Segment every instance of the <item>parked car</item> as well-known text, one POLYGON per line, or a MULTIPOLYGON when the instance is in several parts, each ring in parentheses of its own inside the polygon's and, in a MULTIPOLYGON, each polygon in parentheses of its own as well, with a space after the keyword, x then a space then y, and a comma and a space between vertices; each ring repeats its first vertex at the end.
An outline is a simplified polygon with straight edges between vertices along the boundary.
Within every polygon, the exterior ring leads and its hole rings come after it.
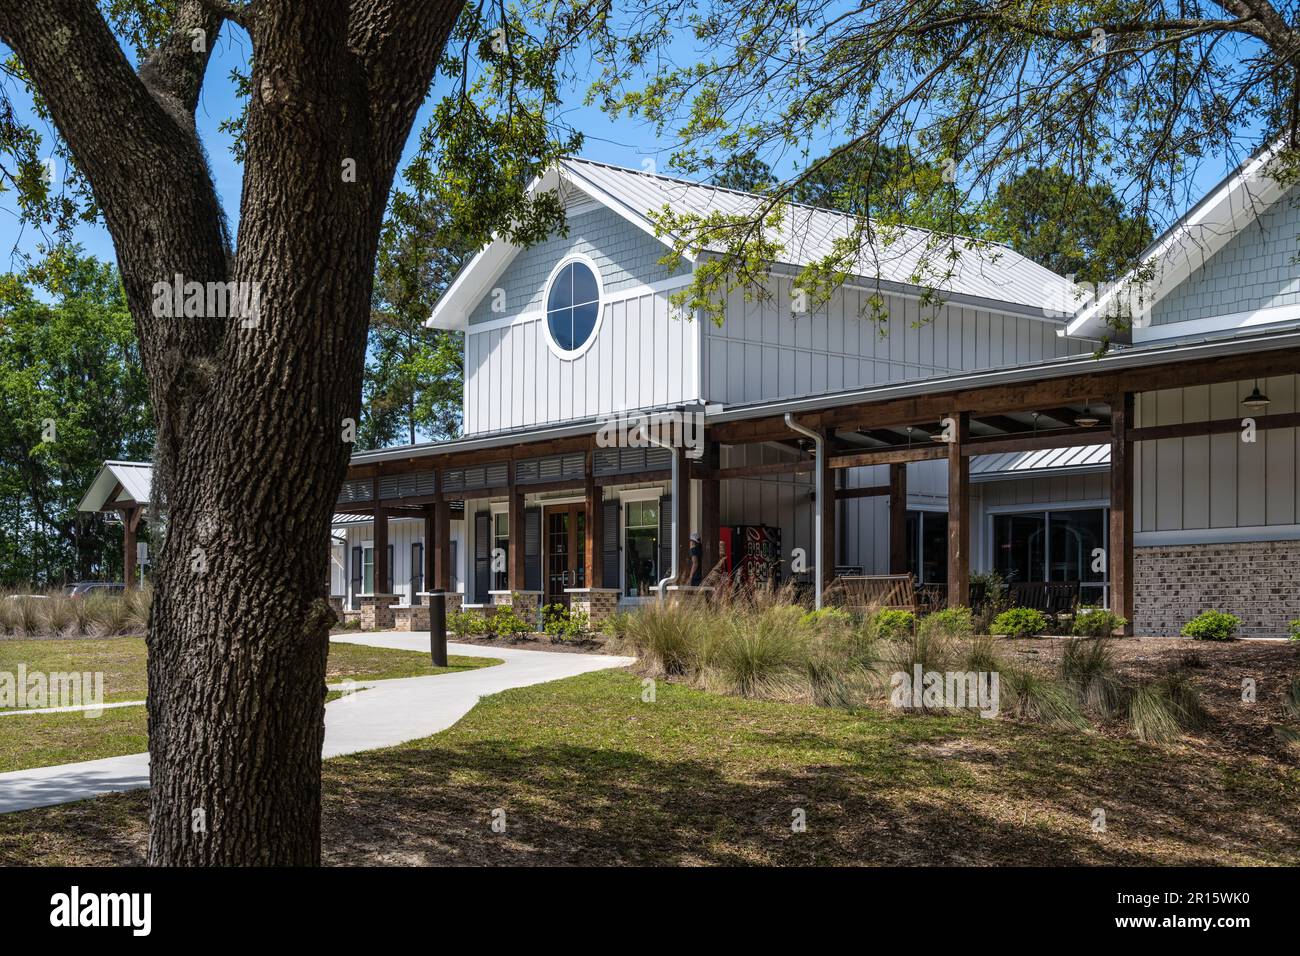
POLYGON ((92 593, 122 593, 125 589, 124 583, 110 582, 88 581, 90 582, 77 582, 67 587, 67 596, 74 598, 85 597, 92 593))
POLYGON ((49 595, 41 594, 12 594, 7 596, 7 600, 15 600, 46 599, 49 595))

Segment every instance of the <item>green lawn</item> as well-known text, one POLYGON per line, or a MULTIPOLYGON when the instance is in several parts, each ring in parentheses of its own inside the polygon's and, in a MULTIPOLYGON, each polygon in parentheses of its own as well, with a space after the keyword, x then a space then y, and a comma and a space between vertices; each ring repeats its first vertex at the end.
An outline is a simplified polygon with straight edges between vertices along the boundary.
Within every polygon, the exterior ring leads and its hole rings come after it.
MULTIPOLYGON (((1003 720, 851 712, 725 697, 659 682, 656 703, 642 703, 639 678, 613 670, 485 697, 455 728, 404 746, 325 762, 323 851, 332 864, 1300 864, 1300 768, 1256 756, 1226 758, 1190 745, 1155 747, 1093 733, 1062 732, 1003 720), (492 832, 493 811, 505 811, 506 832, 492 832), (1106 832, 1092 829, 1097 808, 1106 812, 1106 832), (807 819, 804 832, 791 830, 797 810, 807 819)), ((0 863, 108 864, 141 861, 147 836, 147 796, 136 792, 0 818, 0 863)))
MULTIPOLYGON (((0 715, 0 772, 141 752, 147 749, 146 707, 134 706, 104 710, 98 718, 76 713, 28 715, 0 715)), ((16 673, 21 662, 29 671, 104 671, 105 703, 146 698, 145 645, 143 638, 119 638, 103 640, 0 641, 0 672, 16 673)), ((331 642, 327 670, 327 683, 334 684, 453 673, 501 663, 495 658, 450 656, 448 668, 433 668, 427 653, 331 642)), ((327 700, 338 699, 338 692, 329 693, 327 700)))

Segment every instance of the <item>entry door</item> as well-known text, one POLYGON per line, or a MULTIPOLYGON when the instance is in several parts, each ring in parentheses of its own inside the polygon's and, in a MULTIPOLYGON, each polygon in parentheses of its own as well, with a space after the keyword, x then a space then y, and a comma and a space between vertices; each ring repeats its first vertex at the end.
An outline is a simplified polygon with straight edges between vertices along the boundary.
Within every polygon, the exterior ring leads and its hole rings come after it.
POLYGON ((558 603, 568 606, 570 597, 564 589, 585 586, 585 508, 581 505, 548 506, 544 509, 545 569, 545 602, 549 604, 558 603))

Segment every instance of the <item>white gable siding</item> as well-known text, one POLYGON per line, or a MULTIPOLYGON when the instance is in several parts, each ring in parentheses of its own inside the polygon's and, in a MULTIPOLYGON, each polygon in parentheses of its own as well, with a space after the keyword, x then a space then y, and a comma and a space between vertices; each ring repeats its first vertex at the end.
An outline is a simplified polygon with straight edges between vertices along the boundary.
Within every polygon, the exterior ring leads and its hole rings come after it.
POLYGON ((703 323, 704 395, 709 402, 741 404, 931 377, 953 372, 1017 366, 1060 356, 1090 352, 1095 346, 1083 340, 1068 340, 1056 335, 1059 324, 953 305, 923 308, 916 300, 894 295, 883 296, 889 319, 883 326, 872 319, 868 306, 873 292, 850 287, 839 289, 825 305, 805 315, 792 316, 789 279, 775 279, 770 287, 771 298, 746 300, 742 291, 731 293, 723 326, 703 323))
MULTIPOLYGON (((1300 211, 1297 207, 1300 189, 1292 189, 1288 194, 1268 208, 1221 249, 1193 271, 1189 277, 1156 303, 1152 311, 1151 324, 1155 327, 1288 306, 1300 306, 1300 265, 1292 260, 1300 251, 1300 211)), ((1158 336, 1162 330, 1154 327, 1149 334, 1158 336)))

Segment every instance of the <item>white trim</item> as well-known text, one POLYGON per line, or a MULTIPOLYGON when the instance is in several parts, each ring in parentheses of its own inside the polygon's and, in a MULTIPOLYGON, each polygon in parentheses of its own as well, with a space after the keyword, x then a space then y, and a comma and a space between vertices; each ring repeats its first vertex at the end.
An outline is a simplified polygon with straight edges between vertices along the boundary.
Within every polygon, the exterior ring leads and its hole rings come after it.
POLYGON ((1151 325, 1133 329, 1132 335, 1135 345, 1150 341, 1199 334, 1230 331, 1288 322, 1300 321, 1300 305, 1286 305, 1239 312, 1207 318, 1151 325))
POLYGON ((1154 272, 1148 309, 1192 275, 1257 218, 1262 210, 1271 206, 1285 195, 1287 187, 1268 174, 1267 167, 1284 146, 1284 139, 1279 138, 1250 158, 1188 212, 1143 254, 1141 264, 1104 292, 1095 303, 1084 304, 1060 334, 1071 337, 1106 332, 1105 315, 1120 292, 1139 278, 1145 268, 1154 272))
POLYGON ((542 329, 546 343, 553 354, 563 361, 573 361, 585 355, 597 338, 603 324, 606 302, 604 294, 604 284, 600 269, 593 259, 581 252, 570 252, 560 259, 552 269, 543 287, 542 294, 542 329), (551 331, 546 308, 554 280, 564 268, 575 263, 583 264, 591 273, 597 285, 597 310, 595 323, 590 333, 581 345, 573 349, 566 350, 556 342, 551 331))
POLYGON ((621 489, 616 492, 619 502, 625 502, 655 500, 667 493, 661 483, 652 487, 621 489))
POLYGON ((1291 525, 1259 526, 1134 532, 1134 547, 1150 547, 1168 545, 1266 542, 1271 541, 1300 540, 1300 523, 1291 525))
POLYGON ((1070 510, 1086 510, 1100 508, 1108 508, 1110 504, 1108 499, 1077 499, 1064 502, 1051 502, 997 505, 987 506, 984 510, 987 515, 1023 513, 1028 514, 1041 514, 1045 512, 1050 512, 1070 510))

